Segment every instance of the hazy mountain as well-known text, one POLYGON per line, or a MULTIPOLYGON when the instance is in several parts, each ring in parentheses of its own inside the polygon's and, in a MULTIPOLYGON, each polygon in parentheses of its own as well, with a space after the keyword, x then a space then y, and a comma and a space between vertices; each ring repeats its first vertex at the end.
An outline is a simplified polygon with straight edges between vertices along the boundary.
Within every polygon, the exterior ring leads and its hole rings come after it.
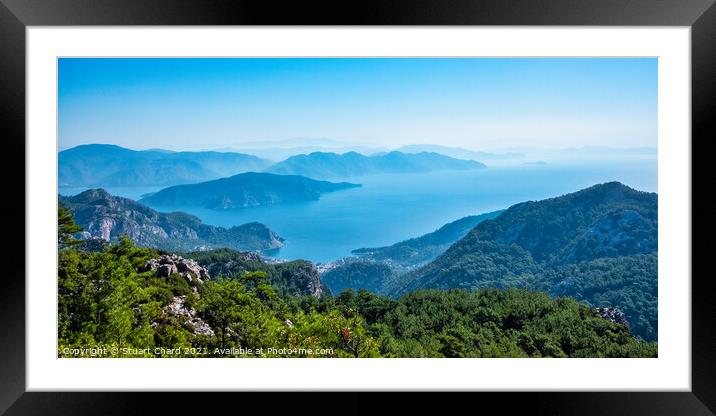
POLYGON ((265 205, 287 202, 292 202, 318 200, 321 194, 361 186, 347 182, 335 183, 324 181, 319 181, 296 175, 278 175, 267 173, 259 173, 249 172, 230 177, 195 184, 174 186, 162 190, 140 200, 140 202, 153 206, 198 206, 215 209, 223 209, 265 205))
POLYGON ((60 197, 60 202, 73 212, 76 222, 83 227, 83 238, 95 237, 108 241, 115 241, 122 235, 126 235, 140 246, 153 247, 168 250, 192 250, 227 247, 239 250, 263 250, 281 247, 284 240, 262 224, 255 222, 229 228, 216 227, 204 224, 197 217, 181 212, 161 213, 127 198, 113 196, 102 189, 92 189, 71 197, 60 197))
POLYGON ((500 160, 520 158, 526 157, 524 154, 515 152, 499 153, 495 153, 469 150, 457 147, 452 147, 428 144, 416 144, 403 146, 395 150, 400 152, 409 153, 432 152, 455 158, 480 161, 485 160, 500 160))
POLYGON ((444 252, 454 243, 463 237, 482 221, 494 218, 504 211, 501 210, 484 214, 465 217, 447 224, 435 231, 416 238, 409 239, 386 247, 356 249, 351 252, 358 255, 367 260, 386 263, 399 268, 412 268, 431 261, 444 252))
POLYGON ((377 148, 357 146, 335 147, 309 146, 300 146, 302 147, 276 148, 239 148, 230 150, 253 155, 262 158, 272 160, 277 162, 282 161, 292 156, 312 153, 317 152, 331 152, 340 154, 350 152, 356 152, 365 155, 369 155, 384 150, 383 148, 377 148))
POLYGON ((146 149, 146 151, 150 151, 162 153, 175 153, 175 151, 166 149, 158 148, 149 148, 151 149, 146 149))
POLYGON ((272 163, 255 156, 237 153, 203 152, 174 152, 160 149, 139 151, 132 150, 113 145, 92 144, 79 146, 58 152, 58 178, 59 186, 90 186, 94 187, 127 186, 165 186, 204 181, 248 171, 258 171, 267 167, 272 163))
POLYGON ((658 214, 656 194, 637 191, 617 182, 612 182, 594 186, 578 192, 551 199, 514 205, 494 219, 483 221, 433 262, 390 283, 392 292, 398 294, 424 288, 450 288, 519 287, 546 291, 561 295, 568 294, 579 300, 598 306, 618 307, 626 313, 635 333, 647 339, 656 339, 657 284, 658 214))
POLYGON ((475 161, 455 159, 435 153, 426 152, 414 154, 395 152, 373 156, 367 156, 354 152, 342 154, 317 152, 306 155, 294 156, 267 169, 270 172, 280 174, 299 175, 316 178, 342 178, 381 173, 403 173, 426 172, 438 170, 465 170, 485 168, 484 164, 475 161))

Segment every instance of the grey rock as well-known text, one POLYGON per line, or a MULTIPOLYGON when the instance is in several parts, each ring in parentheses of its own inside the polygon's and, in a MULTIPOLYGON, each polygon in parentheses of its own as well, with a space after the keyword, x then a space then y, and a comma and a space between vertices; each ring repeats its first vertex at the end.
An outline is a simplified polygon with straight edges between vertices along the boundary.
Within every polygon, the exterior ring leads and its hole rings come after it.
POLYGON ((148 260, 143 267, 138 270, 141 272, 153 271, 158 277, 168 277, 176 273, 181 273, 184 278, 193 286, 201 284, 206 280, 210 279, 209 272, 192 259, 185 259, 180 256, 172 255, 163 255, 158 258, 148 260))
POLYGON ((162 277, 168 277, 175 273, 177 273, 177 269, 175 265, 171 264, 161 264, 157 270, 157 276, 162 277))
POLYGON ((625 314, 621 310, 617 308, 611 307, 599 307, 595 309, 600 317, 621 325, 629 329, 629 324, 625 314))
POLYGON ((203 335, 213 337, 215 334, 211 327, 198 316, 196 310, 192 308, 188 308, 185 303, 186 299, 186 296, 175 296, 170 304, 163 308, 163 314, 166 316, 173 316, 179 318, 182 322, 183 325, 192 330, 195 335, 203 335))

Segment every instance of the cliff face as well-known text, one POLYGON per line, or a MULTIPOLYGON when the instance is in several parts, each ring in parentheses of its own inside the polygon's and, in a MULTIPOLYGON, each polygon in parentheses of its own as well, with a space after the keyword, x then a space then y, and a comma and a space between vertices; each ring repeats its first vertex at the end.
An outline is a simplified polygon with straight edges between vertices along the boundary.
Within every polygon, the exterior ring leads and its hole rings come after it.
POLYGON ((60 197, 60 202, 73 212, 76 222, 83 227, 82 239, 97 238, 107 241, 115 241, 122 235, 126 235, 138 245, 148 247, 154 247, 166 250, 185 251, 225 247, 247 251, 256 251, 277 248, 283 246, 283 239, 261 223, 249 223, 227 229, 203 224, 198 217, 179 212, 164 214, 126 198, 113 196, 102 189, 93 189, 71 197, 60 197))

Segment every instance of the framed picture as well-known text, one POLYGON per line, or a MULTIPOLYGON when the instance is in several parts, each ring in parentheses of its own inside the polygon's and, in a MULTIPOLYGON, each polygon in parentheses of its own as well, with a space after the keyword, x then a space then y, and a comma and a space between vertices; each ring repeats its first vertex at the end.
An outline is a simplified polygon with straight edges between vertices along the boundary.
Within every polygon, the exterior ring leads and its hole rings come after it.
MULTIPOLYGON (((278 10, 237 2, 207 5, 167 2, 4 2, 0 8, 3 101, 9 170, 10 195, 26 195, 5 206, 9 236, 25 235, 24 244, 9 242, 26 262, 12 261, 0 307, 8 322, 3 340, 2 408, 12 414, 51 412, 135 413, 143 406, 133 391, 495 391, 551 393, 509 405, 554 413, 710 414, 715 409, 713 308, 705 278, 692 278, 692 142, 705 131, 712 111, 716 9, 711 2, 628 3, 544 2, 539 7, 511 2, 458 2, 447 5, 381 3, 347 15, 329 7, 325 16, 294 6, 278 10)), ((352 404, 367 411, 368 403, 354 396, 352 404)), ((504 395, 485 397, 504 404, 504 395)))

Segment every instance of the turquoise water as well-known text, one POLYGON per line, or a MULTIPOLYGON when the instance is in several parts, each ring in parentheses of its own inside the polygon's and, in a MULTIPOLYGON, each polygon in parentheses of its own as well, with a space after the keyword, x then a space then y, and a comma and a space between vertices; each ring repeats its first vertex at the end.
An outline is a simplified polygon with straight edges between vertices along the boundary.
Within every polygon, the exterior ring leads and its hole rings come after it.
MULTIPOLYGON (((330 261, 349 255, 352 249, 387 245, 432 231, 447 223, 466 216, 502 209, 519 202, 548 198, 579 190, 595 184, 610 181, 619 181, 635 189, 657 192, 657 158, 630 158, 611 162, 593 161, 550 163, 546 165, 521 165, 497 167, 473 171, 436 172, 416 174, 390 174, 351 178, 351 182, 363 184, 359 188, 325 194, 317 201, 220 211, 191 207, 154 208, 163 212, 184 211, 199 216, 205 223, 226 227, 256 221, 263 223, 286 239, 285 246, 271 255, 286 259, 306 259, 318 262, 330 261)), ((107 188, 109 193, 137 199, 141 194, 158 190, 158 188, 107 188)), ((70 195, 84 190, 76 188, 59 189, 62 195, 70 195)))

